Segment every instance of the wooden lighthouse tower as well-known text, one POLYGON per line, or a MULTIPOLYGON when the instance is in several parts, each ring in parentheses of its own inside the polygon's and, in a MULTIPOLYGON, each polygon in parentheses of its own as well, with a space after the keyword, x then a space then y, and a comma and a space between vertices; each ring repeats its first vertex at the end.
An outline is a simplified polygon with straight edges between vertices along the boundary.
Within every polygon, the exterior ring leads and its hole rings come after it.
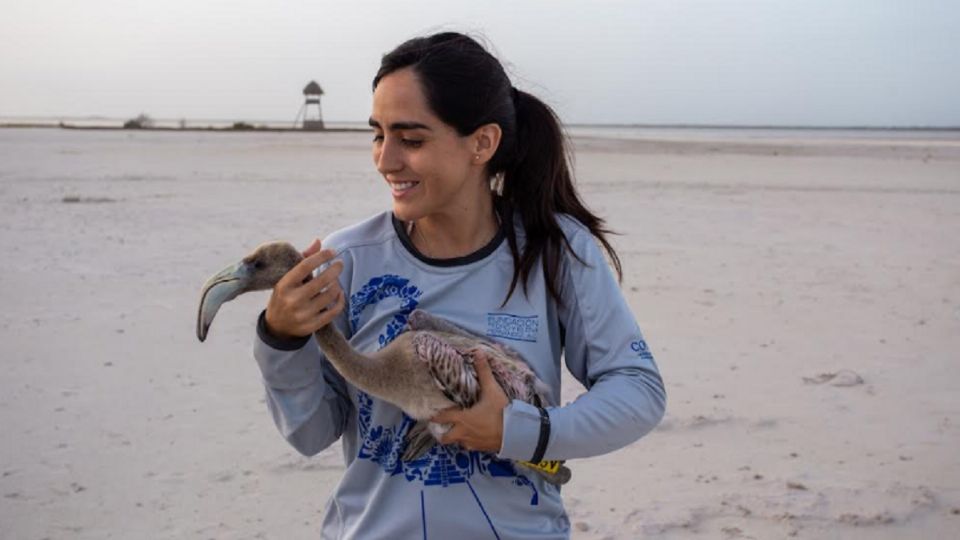
POLYGON ((325 93, 316 81, 310 81, 303 90, 305 100, 294 122, 295 125, 300 124, 303 130, 314 131, 324 130, 324 125, 320 103, 320 97, 325 93), (315 105, 315 114, 310 113, 314 108, 315 105))

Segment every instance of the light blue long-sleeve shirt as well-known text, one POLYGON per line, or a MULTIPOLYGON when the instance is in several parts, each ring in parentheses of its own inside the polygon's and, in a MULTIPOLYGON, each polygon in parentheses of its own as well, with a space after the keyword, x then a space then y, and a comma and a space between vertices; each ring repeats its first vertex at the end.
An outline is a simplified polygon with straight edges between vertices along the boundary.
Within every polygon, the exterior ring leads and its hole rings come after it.
MULTIPOLYGON (((665 391, 655 362, 615 278, 589 230, 572 218, 560 216, 561 227, 579 259, 566 252, 561 267, 561 304, 550 298, 540 266, 535 266, 525 294, 520 286, 503 306, 513 273, 513 259, 502 233, 476 253, 459 259, 431 260, 417 252, 400 222, 387 212, 335 233, 322 242, 345 263, 339 281, 348 298, 347 307, 335 323, 357 350, 374 351, 388 343, 402 330, 413 309, 423 309, 474 333, 501 341, 520 353, 553 392, 547 411, 552 425, 544 459, 566 460, 603 454, 632 443, 653 429, 665 413, 665 391), (568 370, 589 390, 570 404, 559 405, 562 357, 568 370)), ((266 332, 261 314, 254 354, 265 379, 268 406, 281 433, 301 453, 312 456, 342 437, 346 471, 327 505, 322 530, 322 538, 568 538, 569 524, 558 488, 514 465, 511 460, 529 460, 534 454, 540 432, 540 413, 534 406, 515 400, 504 410, 503 445, 496 455, 436 445, 424 456, 410 462, 401 461, 405 435, 415 422, 394 406, 358 390, 343 380, 311 339, 278 341, 266 332)), ((517 226, 518 241, 522 247, 523 231, 517 226)), ((575 460, 567 465, 577 474, 575 460)))

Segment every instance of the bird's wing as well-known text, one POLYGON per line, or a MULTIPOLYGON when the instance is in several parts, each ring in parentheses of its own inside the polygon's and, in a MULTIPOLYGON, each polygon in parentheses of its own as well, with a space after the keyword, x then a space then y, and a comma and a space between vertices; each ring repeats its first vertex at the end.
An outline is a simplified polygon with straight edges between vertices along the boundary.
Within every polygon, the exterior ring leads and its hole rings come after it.
POLYGON ((482 344, 486 345, 495 349, 494 354, 499 353, 526 366, 526 362, 516 350, 502 343, 483 335, 475 334, 447 320, 417 308, 408 316, 407 323, 409 329, 416 331, 428 331, 449 334, 447 341, 463 350, 473 348, 482 344))
MULTIPOLYGON (((533 403, 539 402, 545 404, 550 401, 551 389, 540 380, 519 352, 505 344, 481 335, 474 334, 445 319, 431 314, 423 310, 417 309, 412 312, 408 318, 408 325, 411 330, 426 332, 436 337, 443 336, 442 342, 453 350, 449 354, 478 348, 487 352, 491 360, 490 364, 495 377, 510 399, 519 399, 533 403)), ((444 366, 431 370, 439 381, 448 380, 444 376, 436 374, 445 370, 444 366)), ((440 364, 444 365, 450 360, 443 354, 439 354, 440 364)), ((472 360, 469 354, 460 353, 460 356, 472 360)), ((475 373, 471 362, 471 372, 475 373)))
POLYGON ((438 387, 448 399, 463 408, 470 408, 479 398, 479 383, 472 357, 467 354, 462 353, 436 333, 424 331, 418 331, 412 341, 418 359, 424 362, 438 387))
POLYGON ((462 337, 484 340, 486 338, 474 334, 445 319, 433 315, 421 309, 416 309, 408 316, 407 321, 409 329, 413 330, 434 331, 461 336, 462 337))

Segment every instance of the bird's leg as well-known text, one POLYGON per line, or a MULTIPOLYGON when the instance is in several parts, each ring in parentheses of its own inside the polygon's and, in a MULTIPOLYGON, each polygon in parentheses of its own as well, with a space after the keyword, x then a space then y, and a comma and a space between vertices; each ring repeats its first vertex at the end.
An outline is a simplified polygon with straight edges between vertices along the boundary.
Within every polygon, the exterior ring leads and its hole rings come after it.
POLYGON ((542 477, 546 482, 559 486, 568 482, 572 477, 572 471, 561 461, 557 462, 551 461, 544 461, 535 466, 527 462, 515 461, 516 465, 520 466, 525 470, 542 477))
POLYGON ((406 441, 406 447, 401 459, 404 461, 413 461, 421 457, 437 443, 436 439, 429 429, 427 421, 418 421, 410 430, 405 437, 406 441))

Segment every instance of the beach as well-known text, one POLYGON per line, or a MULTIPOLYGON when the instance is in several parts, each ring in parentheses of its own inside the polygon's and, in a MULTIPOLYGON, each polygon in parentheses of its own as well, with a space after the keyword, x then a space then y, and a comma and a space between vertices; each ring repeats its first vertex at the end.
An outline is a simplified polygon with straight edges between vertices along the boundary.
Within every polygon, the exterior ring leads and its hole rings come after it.
MULTIPOLYGON (((579 187, 589 207, 606 219, 624 267, 623 289, 662 372, 668 395, 667 416, 654 432, 613 454, 568 462, 574 478, 563 490, 574 539, 776 538, 847 539, 952 538, 960 520, 960 136, 792 132, 769 135, 687 130, 667 136, 604 137, 602 130, 573 137, 579 187)), ((205 344, 194 335, 200 287, 209 276, 265 240, 284 239, 300 246, 390 207, 390 193, 370 162, 369 133, 205 133, 0 129, 0 249, 5 254, 0 289, 3 376, 0 380, 0 538, 267 538, 317 538, 324 505, 344 470, 339 443, 310 458, 300 456, 278 433, 266 408, 259 370, 252 358, 255 320, 268 293, 245 295, 223 308, 205 344)), ((561 402, 571 402, 584 389, 567 374, 561 402)))

